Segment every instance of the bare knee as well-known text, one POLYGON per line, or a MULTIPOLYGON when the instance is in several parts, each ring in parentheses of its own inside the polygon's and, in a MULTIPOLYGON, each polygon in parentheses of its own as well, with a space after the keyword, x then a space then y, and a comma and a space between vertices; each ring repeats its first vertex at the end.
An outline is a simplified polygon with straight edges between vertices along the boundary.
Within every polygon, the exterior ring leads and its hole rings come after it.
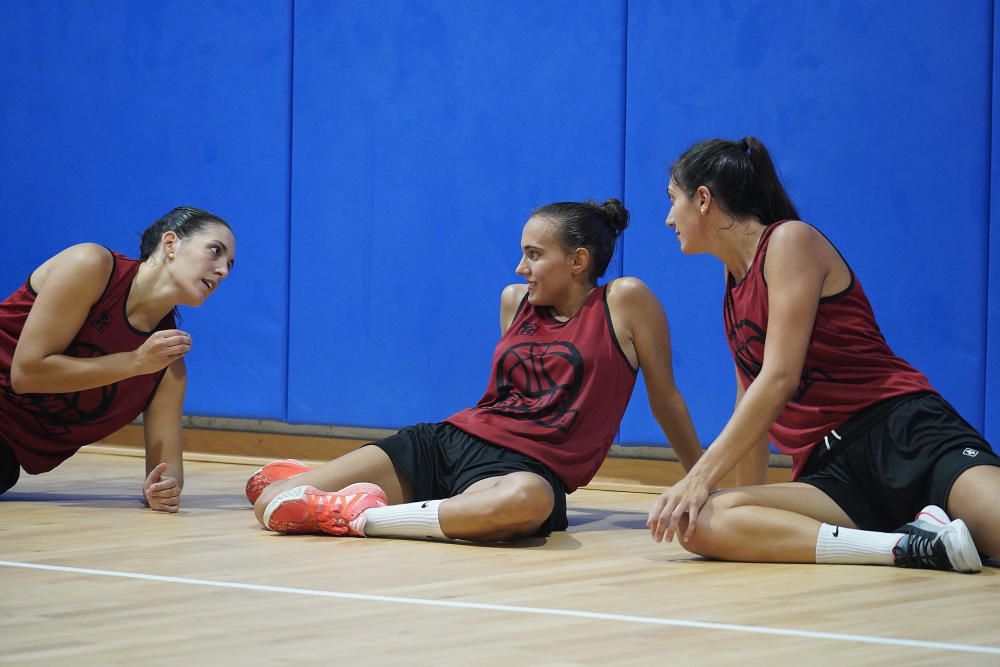
POLYGON ((550 485, 543 480, 525 479, 513 480, 505 486, 504 492, 496 508, 497 517, 502 520, 504 524, 511 526, 530 527, 533 533, 546 520, 551 513, 554 505, 554 495, 550 485))
POLYGON ((1000 558, 1000 515, 994 510, 1000 501, 1000 467, 981 465, 966 470, 960 474, 953 484, 947 502, 947 511, 954 518, 961 518, 967 524, 977 548, 991 557, 1000 558))
POLYGON ((554 508, 554 493, 550 485, 538 476, 532 475, 512 475, 495 489, 496 495, 485 520, 493 527, 492 539, 502 540, 533 535, 548 518, 554 508))
POLYGON ((730 550, 728 537, 733 531, 727 529, 727 525, 738 519, 734 514, 734 510, 753 504, 750 496, 737 490, 720 492, 711 495, 699 512, 694 532, 689 537, 685 538, 688 527, 687 516, 682 520, 678 532, 678 540, 682 547, 692 553, 709 558, 726 560, 730 550))

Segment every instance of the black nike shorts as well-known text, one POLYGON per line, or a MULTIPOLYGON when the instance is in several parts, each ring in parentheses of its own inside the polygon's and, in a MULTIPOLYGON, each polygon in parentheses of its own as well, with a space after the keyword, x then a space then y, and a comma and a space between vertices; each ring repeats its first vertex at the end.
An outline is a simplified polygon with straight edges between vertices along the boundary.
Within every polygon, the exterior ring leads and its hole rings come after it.
POLYGON ((2 440, 0 440, 0 494, 4 493, 15 485, 19 478, 21 469, 18 461, 12 449, 2 440))
POLYGON ((448 423, 422 423, 405 428, 394 434, 371 444, 384 450, 397 468, 409 481, 414 502, 449 498, 458 495, 480 480, 523 471, 534 473, 544 478, 552 487, 555 501, 552 512, 534 535, 544 537, 555 531, 565 530, 568 524, 566 512, 566 488, 557 475, 542 463, 526 455, 486 442, 467 433, 448 423))
POLYGON ((937 394, 922 393, 898 397, 865 409, 825 439, 838 445, 829 451, 822 440, 817 443, 799 481, 815 486, 833 499, 862 530, 892 531, 912 520, 918 511, 931 503, 947 510, 947 501, 953 482, 967 469, 981 465, 1000 466, 1000 459, 981 435, 956 412, 953 407, 937 394))

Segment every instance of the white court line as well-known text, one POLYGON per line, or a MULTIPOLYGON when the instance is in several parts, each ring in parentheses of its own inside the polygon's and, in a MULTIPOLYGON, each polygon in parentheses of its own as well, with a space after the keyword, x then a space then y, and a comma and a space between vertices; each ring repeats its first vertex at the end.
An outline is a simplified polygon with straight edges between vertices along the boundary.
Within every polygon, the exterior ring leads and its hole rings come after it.
POLYGON ((912 648, 1000 655, 1000 648, 961 644, 812 631, 673 619, 583 611, 443 600, 351 593, 187 578, 18 562, 0 561, 0 567, 8 567, 143 580, 262 592, 280 593, 354 600, 440 607, 579 618, 584 619, 738 632, 757 634, 898 646, 912 648))

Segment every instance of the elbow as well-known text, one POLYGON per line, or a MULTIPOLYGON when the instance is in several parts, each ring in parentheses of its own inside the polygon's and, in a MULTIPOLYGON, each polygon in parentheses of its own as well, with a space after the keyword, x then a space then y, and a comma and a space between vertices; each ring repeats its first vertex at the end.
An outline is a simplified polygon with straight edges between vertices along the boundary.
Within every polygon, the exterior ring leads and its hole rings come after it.
POLYGON ((41 370, 37 367, 38 363, 26 363, 16 358, 12 360, 10 372, 10 382, 11 390, 16 394, 41 393, 47 392, 47 388, 44 385, 44 379, 41 370), (40 378, 43 384, 40 386, 39 382, 40 378))
POLYGON ((11 366, 10 375, 10 384, 12 392, 16 394, 30 393, 30 373, 26 372, 22 365, 15 361, 11 366))
POLYGON ((784 405, 790 401, 798 390, 800 383, 800 376, 786 371, 776 371, 758 377, 754 384, 759 384, 767 388, 767 394, 777 403, 784 405), (766 381, 760 382, 761 378, 766 381))
POLYGON ((774 382, 773 389, 781 405, 789 403, 795 395, 799 387, 799 378, 795 376, 780 377, 774 382))

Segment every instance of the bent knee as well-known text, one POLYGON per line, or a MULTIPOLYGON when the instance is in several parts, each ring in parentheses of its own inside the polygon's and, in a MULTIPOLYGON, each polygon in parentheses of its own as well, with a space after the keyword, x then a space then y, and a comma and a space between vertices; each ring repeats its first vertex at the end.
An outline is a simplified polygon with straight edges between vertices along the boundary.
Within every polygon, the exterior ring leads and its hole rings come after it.
POLYGON ((733 510, 753 504, 748 496, 737 491, 721 492, 711 496, 699 513, 694 531, 690 536, 685 537, 688 527, 688 520, 686 515, 682 520, 677 533, 679 543, 685 550, 704 557, 722 560, 726 560, 731 547, 727 536, 733 533, 725 527, 736 519, 731 515, 733 510))
POLYGON ((550 485, 542 479, 522 478, 505 483, 500 501, 494 506, 493 517, 496 522, 507 527, 535 532, 550 515, 554 506, 554 493, 550 485))
POLYGON ((734 489, 730 490, 720 490, 710 495, 701 512, 709 514, 719 513, 736 508, 760 504, 753 495, 739 489, 734 489))
POLYGON ((681 546, 690 553, 709 558, 721 559, 719 546, 713 538, 708 529, 700 529, 697 526, 695 532, 688 538, 684 537, 683 529, 687 529, 685 524, 679 534, 678 541, 681 546))

